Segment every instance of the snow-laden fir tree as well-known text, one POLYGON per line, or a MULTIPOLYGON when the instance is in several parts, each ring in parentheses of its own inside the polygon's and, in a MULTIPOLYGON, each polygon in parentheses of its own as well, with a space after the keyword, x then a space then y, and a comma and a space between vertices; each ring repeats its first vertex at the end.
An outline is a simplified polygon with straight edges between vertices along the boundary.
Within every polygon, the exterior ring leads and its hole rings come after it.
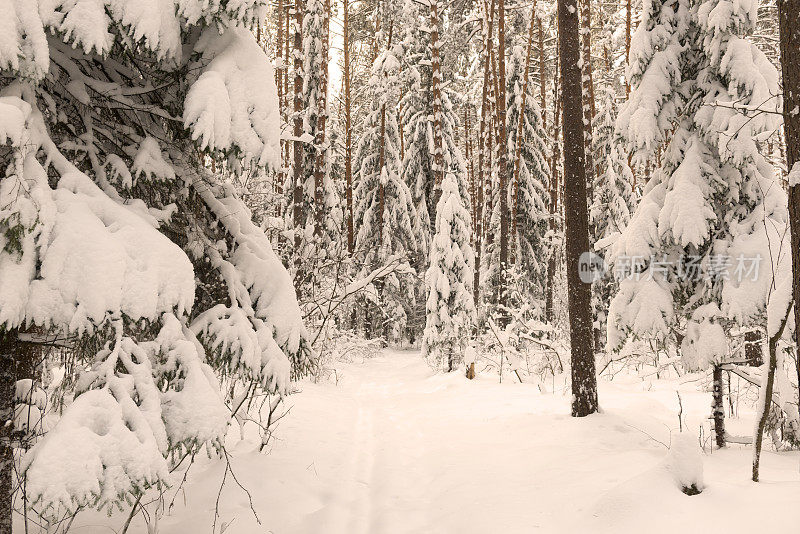
MULTIPOLYGON (((436 203, 438 193, 433 166, 434 137, 433 132, 432 84, 430 34, 427 30, 429 23, 429 9, 422 7, 412 0, 408 0, 397 18, 401 21, 403 54, 402 73, 403 95, 400 101, 401 119, 404 139, 404 156, 400 175, 411 191, 425 249, 428 249, 434 230, 436 203)), ((441 131, 443 151, 443 174, 452 173, 458 183, 463 206, 470 206, 466 167, 457 138, 458 119, 448 89, 442 87, 441 131)), ((419 303, 415 323, 423 323, 421 305, 426 299, 424 286, 420 284, 418 288, 419 303)), ((420 274, 428 268, 428 258, 421 256, 414 267, 420 274)))
MULTIPOLYGON (((343 217, 338 191, 331 176, 330 155, 330 126, 327 121, 329 115, 327 102, 329 6, 324 0, 308 0, 299 4, 303 10, 301 35, 302 39, 301 77, 302 83, 302 134, 303 152, 301 177, 303 190, 300 227, 295 229, 294 212, 294 200, 295 178, 293 172, 287 173, 283 189, 287 198, 287 206, 285 212, 285 227, 300 233, 300 251, 292 250, 292 255, 300 257, 303 285, 300 289, 301 294, 312 292, 322 283, 325 276, 323 266, 330 264, 330 258, 338 256, 343 250, 339 239, 343 217)), ((294 240, 290 238, 289 243, 293 248, 294 240)))
POLYGON ((521 46, 515 46, 509 59, 506 78, 508 99, 507 120, 508 142, 508 159, 517 181, 509 180, 510 205, 516 218, 513 223, 516 229, 513 255, 515 267, 520 273, 519 281, 526 286, 520 290, 537 299, 543 299, 546 280, 546 269, 549 252, 546 236, 548 228, 548 158, 547 136, 542 126, 542 118, 533 82, 527 82, 527 95, 523 99, 524 83, 525 53, 521 46), (522 133, 519 132, 523 101, 525 109, 522 124, 522 133))
POLYGON ((313 140, 306 145, 304 164, 305 188, 312 203, 307 226, 320 224, 315 230, 328 235, 321 245, 323 249, 339 231, 340 217, 332 218, 330 212, 339 206, 335 188, 330 176, 329 159, 330 143, 326 136, 325 122, 329 114, 327 106, 328 56, 329 6, 322 0, 308 0, 304 3, 305 9, 302 32, 303 42, 303 63, 304 131, 313 140))
POLYGON ((459 190, 458 181, 453 173, 447 173, 443 179, 440 198, 437 204, 435 224, 436 231, 430 247, 430 265, 425 277, 427 295, 426 306, 426 321, 421 352, 435 369, 450 371, 459 369, 475 323, 475 310, 473 298, 474 256, 471 244, 470 215, 463 203, 463 195, 459 190))
MULTIPOLYGON (((428 243, 434 229, 437 191, 432 167, 434 142, 433 138, 430 40, 427 30, 427 10, 422 10, 414 1, 407 1, 402 12, 404 62, 402 75, 406 86, 400 104, 405 140, 405 155, 402 165, 402 175, 413 195, 421 227, 429 229, 424 233, 428 243)), ((457 131, 459 123, 451 97, 446 89, 442 89, 442 135, 444 175, 448 172, 453 174, 463 195, 462 202, 466 207, 470 205, 467 183, 466 165, 458 142, 457 131)))
MULTIPOLYGON (((356 240, 356 252, 361 268, 360 277, 364 277, 374 270, 386 265, 389 260, 418 264, 419 258, 425 255, 425 243, 410 190, 400 176, 400 140, 394 107, 399 96, 398 78, 400 67, 397 56, 403 48, 395 43, 377 57, 367 93, 372 103, 372 110, 365 119, 354 159, 355 166, 354 221, 358 229, 356 240)), ((388 338, 395 341, 399 340, 415 302, 414 272, 410 267, 403 271, 396 271, 373 282, 374 291, 368 291, 366 296, 376 295, 378 300, 367 305, 376 312, 388 338)))
MULTIPOLYGON (((6 367, 19 363, 3 357, 3 376, 49 383, 48 365, 68 365, 60 388, 67 407, 22 460, 27 502, 47 518, 57 518, 85 507, 109 508, 142 494, 148 487, 171 483, 171 461, 206 444, 221 445, 231 415, 218 376, 281 394, 288 392, 290 376, 306 372, 310 364, 307 338, 289 275, 231 187, 202 164, 207 154, 227 162, 234 173, 241 164, 275 168, 279 163, 279 119, 273 68, 246 26, 265 18, 265 4, 258 0, 233 3, 102 1, 79 0, 75 2, 5 3, 5 28, 0 53, 0 151, 3 163, 0 191, 0 353, 55 340, 65 349, 52 357, 66 360, 24 366, 32 376, 16 375, 6 367)), ((12 467, 5 464, 1 473, 4 489, 12 467)), ((1 407, 8 414, 14 398, 3 397, 1 407)), ((9 441, 4 437, 2 455, 9 459, 9 441)), ((5 510, 12 496, 0 495, 5 510)))
POLYGON ((759 152, 758 139, 776 129, 775 114, 748 111, 776 107, 778 73, 763 54, 748 38, 756 21, 757 1, 708 0, 703 2, 646 0, 640 25, 633 39, 629 72, 634 88, 616 123, 619 131, 626 137, 636 161, 645 161, 662 143, 667 143, 660 166, 651 178, 630 222, 610 251, 617 271, 633 269, 634 273, 623 279, 609 309, 608 340, 610 348, 619 349, 626 339, 648 337, 680 344, 684 364, 693 369, 720 363, 729 351, 727 335, 731 325, 761 323, 768 310, 770 323, 787 309, 780 303, 785 297, 784 263, 787 214, 786 197, 771 168, 759 152))
MULTIPOLYGON (((590 233, 597 253, 603 255, 619 236, 629 222, 633 208, 633 174, 628 164, 622 138, 615 131, 616 111, 615 91, 609 82, 605 87, 605 94, 596 120, 594 124, 595 132, 593 137, 595 162, 599 165, 600 172, 595 175, 589 212, 590 233)), ((593 303, 597 341, 601 342, 600 335, 606 331, 607 310, 612 296, 617 290, 616 279, 607 272, 605 276, 593 283, 593 303)))

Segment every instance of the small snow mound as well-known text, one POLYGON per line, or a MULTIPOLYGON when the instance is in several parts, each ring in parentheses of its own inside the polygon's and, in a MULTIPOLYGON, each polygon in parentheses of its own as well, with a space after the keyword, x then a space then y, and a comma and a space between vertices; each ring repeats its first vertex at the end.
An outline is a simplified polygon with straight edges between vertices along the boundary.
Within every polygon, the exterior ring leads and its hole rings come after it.
POLYGON ((673 436, 669 452, 665 462, 666 468, 673 476, 680 489, 687 495, 696 495, 702 492, 704 488, 703 477, 703 460, 702 453, 696 436, 689 432, 683 432, 673 436))

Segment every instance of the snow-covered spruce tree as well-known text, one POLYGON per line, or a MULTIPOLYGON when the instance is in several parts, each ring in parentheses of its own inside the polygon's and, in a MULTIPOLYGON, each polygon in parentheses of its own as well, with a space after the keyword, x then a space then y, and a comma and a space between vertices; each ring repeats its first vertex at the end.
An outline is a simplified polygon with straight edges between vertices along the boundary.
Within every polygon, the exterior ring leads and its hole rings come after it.
MULTIPOLYGON (((425 249, 429 249, 434 228, 437 193, 435 175, 432 168, 434 144, 433 132, 432 85, 430 34, 426 30, 429 24, 429 11, 426 7, 422 8, 412 0, 407 0, 399 17, 402 22, 402 33, 403 59, 401 76, 404 92, 400 102, 402 128, 404 139, 404 154, 401 171, 401 176, 411 191, 425 249)), ((453 174, 458 184, 463 206, 470 206, 466 167, 457 139, 458 119, 448 89, 442 87, 441 96, 442 101, 441 120, 444 174, 449 172, 453 174)), ((419 305, 416 315, 419 323, 423 323, 421 304, 426 300, 425 289, 421 283, 418 287, 419 305)), ((423 254, 414 266, 417 272, 426 272, 428 265, 427 259, 423 254)))
MULTIPOLYGON (((279 123, 273 68, 245 25, 264 19, 265 5, 260 0, 232 3, 97 1, 7 4, 0 57, 0 156, 0 332, 3 378, 50 380, 45 368, 19 365, 9 351, 55 341, 64 348, 54 363, 68 371, 60 386, 67 408, 22 461, 27 502, 46 518, 57 518, 85 507, 110 508, 142 494, 148 487, 170 484, 170 461, 207 444, 221 444, 231 415, 217 377, 246 381, 265 390, 285 394, 291 375, 305 373, 310 364, 307 338, 290 279, 262 231, 251 222, 250 213, 228 185, 203 165, 204 153, 227 158, 229 170, 244 164, 270 167, 279 165, 279 123), (10 366, 27 369, 33 376, 16 375, 10 366)), ((4 466, 2 489, 10 488, 11 467, 4 466)), ((3 397, 1 408, 7 419, 14 398, 3 397)), ((12 495, 0 495, 4 511, 9 511, 12 495)), ((9 440, 2 441, 3 457, 10 458, 9 440)))
POLYGON ((548 228, 548 172, 547 158, 549 154, 540 110, 532 82, 527 84, 527 96, 523 100, 525 56, 522 46, 514 46, 507 67, 507 93, 509 99, 507 113, 508 149, 510 166, 517 178, 516 184, 511 183, 509 188, 517 188, 508 192, 511 199, 516 198, 516 203, 508 202, 514 208, 515 222, 515 266, 522 275, 519 279, 525 286, 522 291, 538 299, 544 299, 548 250, 546 235, 548 228), (522 133, 518 132, 523 101, 525 108, 522 123, 522 133))
MULTIPOLYGON (((427 32, 428 17, 427 8, 422 11, 416 3, 408 0, 402 13, 404 62, 402 76, 405 84, 404 93, 400 103, 405 141, 405 155, 402 166, 402 177, 411 190, 422 228, 426 222, 429 230, 425 233, 428 243, 434 230, 436 185, 432 168, 434 143, 433 139, 430 38, 427 32)), ((464 206, 470 206, 468 190, 466 166, 457 138, 458 119, 452 102, 451 95, 446 89, 442 89, 442 134, 444 174, 451 172, 457 182, 464 206)))
MULTIPOLYGON (((367 276, 371 271, 385 265, 390 257, 414 264, 425 252, 425 245, 410 190, 400 176, 400 141, 394 105, 399 95, 398 75, 400 66, 396 54, 402 51, 399 45, 390 45, 375 61, 368 94, 372 103, 372 110, 366 118, 355 154, 354 220, 358 228, 355 251, 361 266, 360 278, 367 276)), ((380 301, 372 303, 388 340, 399 340, 415 302, 413 271, 394 272, 373 282, 374 290, 366 292, 367 296, 376 295, 380 301)))
MULTIPOLYGON (((598 163, 602 172, 597 173, 594 179, 591 203, 589 209, 591 240, 600 255, 610 247, 628 224, 633 210, 633 174, 628 164, 622 140, 615 130, 616 112, 615 92, 610 83, 605 86, 605 94, 597 119, 594 123, 595 133, 593 137, 594 147, 594 161, 598 163)), ((606 331, 607 311, 611 298, 618 288, 614 276, 606 276, 593 283, 593 304, 595 321, 596 341, 602 346, 601 334, 606 331)))
MULTIPOLYGON (((619 349, 626 339, 646 337, 680 345, 684 364, 689 368, 717 367, 729 352, 727 337, 733 325, 763 324, 765 312, 774 323, 773 303, 783 300, 783 291, 772 291, 773 274, 778 288, 785 286, 780 273, 787 218, 786 196, 758 149, 758 137, 776 129, 774 114, 749 111, 776 107, 777 72, 761 51, 747 39, 755 24, 757 3, 721 0, 665 2, 654 0, 645 2, 641 24, 633 39, 629 72, 634 88, 617 121, 618 130, 626 137, 638 161, 646 159, 660 144, 669 141, 660 165, 650 180, 629 224, 611 250, 618 269, 623 261, 632 263, 635 273, 622 281, 609 309, 608 340, 610 348, 619 349), (746 269, 760 260, 756 277, 736 270, 743 264, 746 269)), ((715 372, 717 443, 724 444, 721 407, 721 373, 715 372)))
POLYGON ((305 300, 313 300, 320 287, 327 284, 327 271, 325 267, 330 266, 332 257, 338 257, 343 251, 339 241, 343 216, 336 187, 331 177, 330 144, 327 103, 329 6, 324 0, 309 0, 300 4, 302 12, 300 75, 294 83, 300 82, 302 88, 300 92, 301 108, 296 114, 301 120, 302 161, 299 175, 302 183, 302 196, 299 226, 295 220, 295 172, 288 174, 283 188, 287 197, 286 228, 292 229, 292 235, 299 234, 299 250, 296 250, 295 239, 291 240, 291 251, 296 269, 302 271, 296 279, 301 285, 298 290, 305 300))
POLYGON ((430 266, 425 276, 427 294, 426 309, 426 322, 421 351, 435 370, 456 371, 462 363, 465 349, 471 336, 476 317, 473 297, 474 257, 470 242, 470 215, 464 205, 454 173, 447 173, 443 179, 441 196, 437 204, 436 217, 436 230, 430 249, 430 266))

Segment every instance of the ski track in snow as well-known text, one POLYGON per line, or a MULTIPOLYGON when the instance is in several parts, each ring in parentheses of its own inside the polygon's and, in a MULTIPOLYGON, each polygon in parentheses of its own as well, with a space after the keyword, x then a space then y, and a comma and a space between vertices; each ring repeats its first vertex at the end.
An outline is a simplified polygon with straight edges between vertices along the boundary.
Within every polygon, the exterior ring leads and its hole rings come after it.
MULTIPOLYGON (((546 385, 556 393, 540 393, 537 387, 485 375, 469 382, 459 373, 433 375, 417 352, 387 350, 374 359, 339 366, 339 384, 302 382, 302 391, 287 399, 292 412, 282 420, 268 455, 257 452, 258 437, 251 428, 244 441, 231 441, 232 465, 239 480, 250 491, 262 524, 255 523, 245 494, 229 480, 220 499, 220 522, 228 523, 226 534, 336 534, 593 532, 743 532, 753 530, 790 533, 800 521, 799 454, 766 452, 762 460, 762 485, 749 482, 750 448, 735 447, 704 456, 706 492, 696 497, 685 497, 659 467, 667 451, 652 438, 669 443, 671 428, 677 432, 676 383, 621 377, 610 383, 601 380, 600 397, 604 413, 579 420, 569 417, 569 392, 561 381, 546 385)), ((224 463, 202 458, 197 465, 171 514, 161 520, 163 534, 209 533, 224 463)), ((691 384, 681 389, 687 427, 697 429, 708 416, 709 394, 696 392, 691 384)), ((108 532, 88 527, 102 523, 118 527, 125 518, 86 514, 77 533, 108 532)), ((746 435, 753 419, 728 419, 729 430, 746 435)))

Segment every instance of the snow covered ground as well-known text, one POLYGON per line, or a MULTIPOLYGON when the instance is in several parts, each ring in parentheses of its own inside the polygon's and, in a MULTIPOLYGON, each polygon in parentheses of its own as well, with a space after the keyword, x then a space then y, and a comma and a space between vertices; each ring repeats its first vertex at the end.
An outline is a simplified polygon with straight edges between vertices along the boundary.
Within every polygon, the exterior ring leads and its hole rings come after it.
MULTIPOLYGON (((371 533, 665 532, 797 532, 800 524, 800 454, 766 451, 762 459, 762 483, 750 483, 751 448, 735 446, 704 456, 706 490, 696 497, 682 494, 663 465, 671 433, 678 428, 676 382, 616 378, 612 383, 601 379, 600 398, 604 413, 579 420, 569 417, 569 394, 556 382, 543 394, 535 385, 497 381, 497 376, 483 375, 471 383, 459 373, 433 375, 418 353, 387 350, 374 359, 338 366, 338 383, 301 383, 302 392, 290 396, 291 413, 280 424, 269 454, 259 453, 256 436, 232 446, 233 470, 239 481, 250 490, 261 525, 253 518, 246 495, 229 478, 219 499, 220 516, 216 532, 289 534, 294 533, 356 534, 371 533)), ((226 468, 224 462, 204 458, 195 466, 172 511, 158 526, 161 534, 210 533, 219 486, 226 468)), ((686 425, 696 433, 709 413, 710 396, 696 391, 696 384, 680 386, 686 425)), ((118 529, 125 518, 83 514, 75 521, 74 533, 112 532, 104 524, 118 529)), ((753 419, 729 420, 734 433, 748 434, 753 419)), ((135 523, 132 532, 144 532, 143 523, 135 523)))

